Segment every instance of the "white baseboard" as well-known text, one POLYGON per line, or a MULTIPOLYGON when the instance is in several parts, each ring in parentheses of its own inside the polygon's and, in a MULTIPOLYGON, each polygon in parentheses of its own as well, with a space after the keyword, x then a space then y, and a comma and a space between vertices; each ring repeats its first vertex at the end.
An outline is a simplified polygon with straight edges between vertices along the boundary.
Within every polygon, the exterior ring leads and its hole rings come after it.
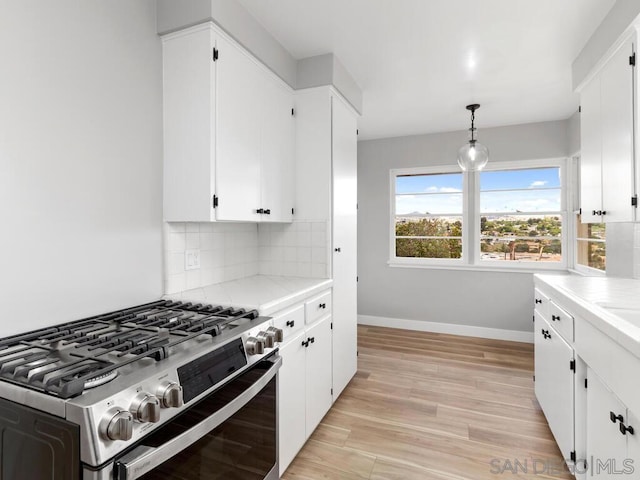
POLYGON ((527 332, 454 324, 415 320, 384 317, 365 315, 358 315, 358 324, 411 330, 429 332, 493 339, 532 343, 534 342, 534 336, 533 332, 527 332))

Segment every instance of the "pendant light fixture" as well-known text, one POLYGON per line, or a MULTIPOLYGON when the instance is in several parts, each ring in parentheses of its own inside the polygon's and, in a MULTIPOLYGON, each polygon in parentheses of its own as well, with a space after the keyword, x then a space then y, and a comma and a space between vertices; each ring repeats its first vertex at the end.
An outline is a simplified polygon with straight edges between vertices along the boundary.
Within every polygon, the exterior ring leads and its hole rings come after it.
POLYGON ((478 103, 465 106, 467 110, 471 111, 471 126, 470 130, 471 134, 471 138, 469 142, 461 147, 458 152, 458 164, 463 171, 478 171, 485 167, 488 161, 489 153, 487 147, 478 142, 475 138, 475 133, 476 129, 474 125, 475 117, 475 112, 480 106, 478 103))

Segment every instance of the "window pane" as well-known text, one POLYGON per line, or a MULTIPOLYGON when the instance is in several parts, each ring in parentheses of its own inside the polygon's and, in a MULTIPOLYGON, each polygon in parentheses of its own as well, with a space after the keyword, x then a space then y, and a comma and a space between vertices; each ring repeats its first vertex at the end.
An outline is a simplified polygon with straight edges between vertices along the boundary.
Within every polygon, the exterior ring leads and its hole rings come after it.
POLYGON ((486 237, 481 240, 481 260, 506 261, 537 262, 562 262, 561 239, 523 239, 515 237, 507 238, 486 237))
POLYGON ((461 173, 454 173, 450 174, 407 175, 396 176, 396 194, 415 193, 441 193, 462 192, 463 184, 463 177, 461 173))
POLYGON ((581 240, 577 240, 577 262, 578 264, 604 271, 606 270, 606 246, 604 242, 581 240))
POLYGON ((396 236, 401 237, 462 237, 462 217, 444 217, 432 218, 410 219, 400 217, 396 219, 395 230, 396 236))
POLYGON ((405 217, 418 216, 428 214, 462 214, 463 204, 462 193, 457 194, 445 194, 399 195, 396 196, 396 215, 405 217))
POLYGON ((562 220, 560 216, 549 216, 509 215, 507 216, 482 216, 480 220, 481 238, 481 260, 521 261, 534 262, 562 262, 561 246, 562 226, 562 220))
POLYGON ((596 239, 605 240, 606 238, 605 224, 601 223, 581 223, 581 218, 578 214, 577 231, 577 238, 596 239))
POLYGON ((561 210, 561 189, 551 189, 549 190, 523 190, 492 192, 481 192, 480 197, 480 209, 481 213, 492 212, 492 213, 525 212, 552 212, 561 210))
POLYGON ((606 270, 606 226, 602 223, 581 223, 581 216, 577 215, 576 250, 576 264, 585 266, 604 271, 606 270))
POLYGON ((396 257, 403 257, 432 258, 460 259, 462 254, 462 241, 459 239, 408 239, 398 238, 396 241, 396 257))
POLYGON ((541 168, 512 170, 494 171, 484 171, 480 173, 481 190, 516 189, 561 188, 560 175, 560 169, 557 167, 541 168))

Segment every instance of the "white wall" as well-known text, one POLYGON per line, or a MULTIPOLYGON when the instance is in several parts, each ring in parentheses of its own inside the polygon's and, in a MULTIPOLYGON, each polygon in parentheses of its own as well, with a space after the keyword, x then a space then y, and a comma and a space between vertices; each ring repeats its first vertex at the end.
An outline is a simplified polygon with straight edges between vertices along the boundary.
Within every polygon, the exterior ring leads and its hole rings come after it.
POLYGON ((161 178, 161 43, 156 33, 154 0, 77 1, 3 0, 0 5, 0 217, 2 221, 0 244, 0 337, 154 299, 162 295, 161 178))
MULTIPOLYGON (((467 139, 467 131, 364 141, 358 142, 358 276, 358 315, 385 317, 524 332, 532 331, 532 303, 533 287, 532 274, 404 268, 389 267, 389 170, 393 168, 413 167, 430 165, 455 164, 457 150, 467 139)), ((568 155, 568 128, 566 120, 479 130, 480 140, 491 149, 491 162, 564 157, 568 155)))
POLYGON ((234 0, 158 0, 157 30, 160 35, 165 33, 208 21, 214 21, 230 35, 270 68, 293 88, 296 84, 296 61, 286 49, 238 2, 234 0))
POLYGON ((588 76, 592 70, 615 42, 627 29, 633 23, 640 24, 640 1, 636 0, 617 0, 609 12, 588 41, 572 65, 572 84, 574 89, 578 87, 588 76))

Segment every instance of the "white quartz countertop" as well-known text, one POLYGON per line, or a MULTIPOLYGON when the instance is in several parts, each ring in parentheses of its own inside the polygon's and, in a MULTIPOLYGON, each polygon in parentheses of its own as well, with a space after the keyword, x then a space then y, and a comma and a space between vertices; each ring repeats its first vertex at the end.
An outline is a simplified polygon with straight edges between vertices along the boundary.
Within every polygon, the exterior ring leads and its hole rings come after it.
POLYGON ((590 322, 597 328, 640 358, 640 280, 606 277, 590 277, 574 275, 558 275, 536 274, 535 280, 551 287, 569 303, 566 307, 571 307, 576 315, 590 322))
POLYGON ((228 306, 257 309, 260 315, 268 316, 282 309, 300 302, 306 298, 321 292, 332 286, 332 279, 257 275, 185 291, 181 293, 167 295, 168 298, 186 301, 192 301, 203 302, 228 306))

